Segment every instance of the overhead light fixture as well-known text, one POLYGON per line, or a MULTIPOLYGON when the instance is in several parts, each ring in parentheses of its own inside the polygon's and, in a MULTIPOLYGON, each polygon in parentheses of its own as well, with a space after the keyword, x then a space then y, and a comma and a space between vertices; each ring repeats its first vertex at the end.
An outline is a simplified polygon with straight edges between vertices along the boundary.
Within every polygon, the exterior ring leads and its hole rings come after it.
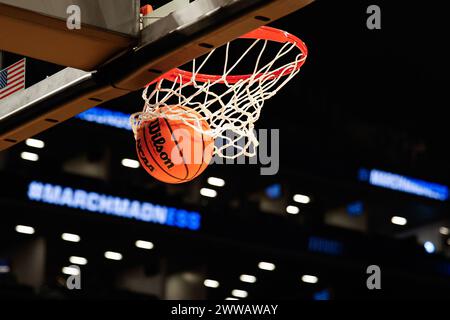
POLYGON ((122 166, 130 168, 139 168, 140 165, 138 161, 131 159, 129 159, 125 158, 124 160, 123 158, 121 162, 122 166))
POLYGON ((135 242, 135 246, 142 249, 150 250, 154 248, 154 244, 151 242, 142 240, 138 240, 135 242))
POLYGON ((72 275, 76 276, 80 275, 80 271, 79 268, 71 266, 67 267, 63 267, 62 269, 62 273, 68 275, 72 275))
POLYGON ((220 284, 218 281, 210 279, 205 279, 204 281, 204 285, 205 287, 214 288, 218 288, 220 284))
POLYGON ((10 267, 7 265, 0 265, 0 274, 10 273, 8 272, 10 272, 10 267))
POLYGON ((260 269, 268 271, 272 271, 276 269, 275 264, 267 262, 259 262, 258 267, 260 269))
POLYGON ((407 224, 407 219, 403 217, 397 216, 393 216, 391 219, 391 223, 394 223, 392 224, 403 226, 407 224))
POLYGON ((112 260, 116 260, 117 261, 122 260, 122 254, 121 254, 117 252, 110 251, 106 251, 104 254, 105 258, 112 260))
POLYGON ((300 211, 298 207, 296 206, 290 205, 286 207, 286 211, 287 213, 295 215, 299 213, 300 211))
POLYGON ((222 178, 213 177, 209 177, 207 180, 208 184, 213 185, 211 186, 222 187, 225 185, 225 180, 221 179, 222 178))
POLYGON ((239 298, 247 298, 248 294, 248 292, 244 290, 237 289, 233 289, 231 295, 232 293, 232 296, 239 298))
POLYGON ((232 297, 228 297, 224 300, 240 300, 238 298, 232 297))
POLYGON ((318 282, 318 277, 311 275, 303 275, 301 279, 302 279, 303 282, 307 283, 314 284, 318 282))
POLYGON ((17 225, 15 228, 15 231, 19 233, 26 234, 34 234, 35 232, 34 228, 30 226, 21 225, 17 225))
POLYGON ((25 160, 32 161, 38 161, 39 159, 39 158, 38 154, 29 152, 22 152, 21 154, 21 158, 25 160))
POLYGON ((87 259, 83 257, 75 256, 71 256, 69 259, 70 263, 78 265, 86 265, 87 263, 87 259))
POLYGON ((436 250, 434 243, 430 241, 426 241, 423 246, 424 246, 425 251, 430 254, 434 253, 436 250))
POLYGON ((257 279, 256 277, 252 275, 243 274, 240 276, 240 280, 243 282, 250 283, 254 283, 258 280, 257 279))
POLYGON ((445 235, 449 235, 450 233, 450 229, 446 227, 440 227, 439 231, 441 233, 439 234, 445 235))
POLYGON ((310 203, 311 200, 309 196, 304 195, 300 194, 295 194, 293 197, 293 199, 294 201, 299 203, 306 204, 310 203))
POLYGON ((217 196, 217 191, 213 190, 214 189, 205 188, 201 188, 200 193, 203 196, 213 198, 217 196))
POLYGON ((27 139, 25 140, 26 145, 31 147, 38 148, 44 148, 45 144, 42 140, 35 139, 31 138, 27 139))
POLYGON ((80 240, 80 236, 76 234, 68 233, 63 233, 61 236, 62 239, 66 241, 73 242, 79 242, 80 240))

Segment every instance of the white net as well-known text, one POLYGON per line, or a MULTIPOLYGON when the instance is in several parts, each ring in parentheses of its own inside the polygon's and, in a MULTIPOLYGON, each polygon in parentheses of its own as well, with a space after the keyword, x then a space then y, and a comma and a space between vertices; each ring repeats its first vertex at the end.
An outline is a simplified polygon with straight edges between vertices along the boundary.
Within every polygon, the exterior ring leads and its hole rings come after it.
POLYGON ((217 50, 213 50, 199 62, 193 59, 191 73, 181 71, 168 80, 164 77, 160 78, 154 85, 147 86, 144 90, 142 96, 145 101, 143 111, 133 114, 130 119, 135 136, 140 125, 157 117, 162 117, 172 120, 179 120, 199 132, 221 142, 215 144, 214 153, 219 156, 233 159, 242 155, 250 157, 254 156, 259 144, 255 131, 255 123, 260 117, 261 111, 265 101, 273 96, 297 74, 306 57, 305 52, 298 50, 297 43, 275 43, 268 40, 255 39, 248 47, 234 62, 231 61, 230 42, 223 47, 224 56, 222 76, 210 76, 200 73, 211 60, 217 50), (244 76, 233 75, 234 72, 249 54, 255 56, 253 72, 244 76), (275 56, 267 63, 267 47, 269 42, 278 46, 275 56), (176 106, 188 107, 196 111, 196 115, 176 106), (209 127, 199 124, 200 118, 208 123, 209 127))

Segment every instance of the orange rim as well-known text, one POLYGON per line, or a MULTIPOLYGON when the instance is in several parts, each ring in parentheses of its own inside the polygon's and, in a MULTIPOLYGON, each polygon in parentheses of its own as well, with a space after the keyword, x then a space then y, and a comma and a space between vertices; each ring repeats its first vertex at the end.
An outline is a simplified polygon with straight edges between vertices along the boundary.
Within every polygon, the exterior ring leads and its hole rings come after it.
MULTIPOLYGON (((240 39, 258 39, 281 43, 292 43, 301 51, 304 58, 294 67, 280 70, 276 70, 267 74, 260 74, 256 75, 256 79, 263 76, 267 79, 278 78, 276 77, 285 76, 300 69, 304 63, 308 53, 308 50, 304 42, 297 37, 285 31, 275 28, 266 26, 262 26, 240 37, 240 39)), ((192 72, 187 71, 177 68, 175 68, 153 81, 149 85, 157 82, 163 79, 173 82, 177 82, 181 81, 186 83, 190 82, 193 76, 192 72)), ((200 83, 211 82, 224 83, 223 76, 221 75, 216 75, 197 73, 195 76, 195 80, 200 83)), ((230 75, 225 77, 227 83, 234 84, 241 80, 245 80, 255 76, 252 74, 245 74, 243 75, 230 75)))

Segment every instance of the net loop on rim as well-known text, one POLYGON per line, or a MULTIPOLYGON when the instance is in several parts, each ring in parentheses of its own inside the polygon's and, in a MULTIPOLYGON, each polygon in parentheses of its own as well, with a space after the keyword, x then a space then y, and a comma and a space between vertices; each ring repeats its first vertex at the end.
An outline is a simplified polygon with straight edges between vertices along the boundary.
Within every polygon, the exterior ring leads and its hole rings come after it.
POLYGON ((255 155, 259 143, 255 133, 255 122, 259 119, 261 111, 265 101, 273 96, 299 72, 307 57, 307 47, 300 39, 284 31, 269 27, 263 26, 239 38, 253 40, 246 50, 233 62, 230 57, 231 46, 229 42, 223 47, 224 51, 223 72, 219 75, 201 73, 207 64, 213 60, 216 48, 209 52, 197 67, 198 59, 192 61, 192 71, 183 70, 178 68, 171 70, 145 87, 141 96, 145 101, 143 111, 132 114, 130 120, 135 135, 141 124, 157 117, 162 117, 172 120, 182 121, 186 125, 199 132, 215 139, 214 153, 223 158, 233 159, 243 155, 251 157, 255 155), (238 75, 232 74, 248 56, 258 49, 258 45, 262 43, 259 53, 255 55, 255 63, 252 73, 238 75), (277 52, 274 57, 270 57, 268 62, 262 63, 263 58, 267 58, 267 47, 269 43, 278 45, 277 52), (176 106, 188 107, 197 113, 195 114, 184 108, 173 108, 176 106), (209 126, 202 125, 203 120, 207 122, 209 126))

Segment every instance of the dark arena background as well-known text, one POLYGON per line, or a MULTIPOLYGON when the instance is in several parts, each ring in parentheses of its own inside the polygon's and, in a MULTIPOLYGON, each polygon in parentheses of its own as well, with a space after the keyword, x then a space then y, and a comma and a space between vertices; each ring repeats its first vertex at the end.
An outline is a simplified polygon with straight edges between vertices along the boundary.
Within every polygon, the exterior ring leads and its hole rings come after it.
MULTIPOLYGON (((67 116, 61 121, 46 117, 49 128, 38 125, 40 117, 98 84, 119 83, 126 75, 171 46, 194 43, 193 35, 178 30, 157 46, 143 48, 145 55, 133 57, 126 51, 142 44, 148 37, 102 59, 86 67, 62 62, 71 58, 70 54, 52 59, 57 43, 42 58, 29 48, 39 45, 39 40, 23 38, 16 29, 3 30, 11 17, 4 8, 23 10, 22 2, 0 0, 0 70, 26 58, 24 89, 0 100, 0 131, 2 142, 0 161, 0 300, 21 299, 228 300, 341 300, 450 299, 450 221, 449 198, 450 173, 447 79, 448 51, 445 47, 447 31, 444 2, 376 1, 333 1, 317 0, 274 21, 257 20, 300 37, 308 46, 308 56, 298 75, 265 104, 255 128, 269 130, 268 146, 254 163, 213 163, 197 179, 181 184, 165 184, 149 176, 139 163, 128 117, 143 108, 141 81, 110 99, 91 99, 89 105, 66 108, 67 116), (94 73, 95 81, 38 99, 28 109, 4 114, 20 94, 31 101, 33 86, 48 82, 68 66, 94 73), (380 28, 370 28, 370 5, 380 8, 380 28), (10 133, 22 128, 38 128, 15 142, 8 138, 10 133), (11 45, 9 34, 14 33, 21 45, 11 45)), ((242 12, 234 8, 211 11, 220 15, 211 24, 227 23, 242 12)), ((133 1, 140 7, 151 4, 155 13, 171 1, 133 1)), ((211 28, 199 23, 194 31, 205 37, 211 28)), ((86 49, 85 55, 97 58, 95 45, 86 49)), ((147 27, 166 32, 157 20, 147 27)), ((189 2, 191 6, 208 1, 198 0, 189 2)), ((99 47, 109 40, 96 40, 99 47)), ((61 1, 82 4, 87 1, 61 1)), ((183 52, 195 52, 187 46, 183 52)))

